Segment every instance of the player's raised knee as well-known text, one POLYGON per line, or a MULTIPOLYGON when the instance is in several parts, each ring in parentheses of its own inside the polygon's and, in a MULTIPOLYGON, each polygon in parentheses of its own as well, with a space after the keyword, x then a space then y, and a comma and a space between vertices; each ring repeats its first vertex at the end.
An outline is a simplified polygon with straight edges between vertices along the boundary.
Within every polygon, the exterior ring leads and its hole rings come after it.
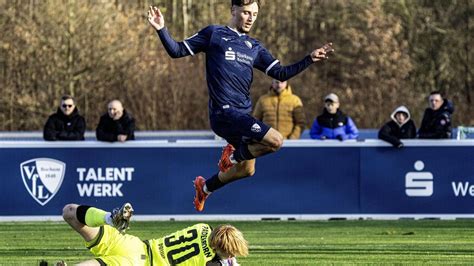
POLYGON ((67 221, 75 218, 77 206, 79 206, 76 204, 66 204, 63 209, 63 213, 62 215, 64 220, 67 221))
POLYGON ((283 143, 283 136, 277 131, 274 135, 270 143, 270 148, 271 146, 272 151, 276 152, 277 151, 282 147, 283 143))
POLYGON ((280 132, 279 132, 273 128, 270 128, 270 129, 267 133, 264 138, 264 143, 266 146, 268 150, 268 152, 275 152, 279 150, 282 147, 283 143, 283 137, 280 132))

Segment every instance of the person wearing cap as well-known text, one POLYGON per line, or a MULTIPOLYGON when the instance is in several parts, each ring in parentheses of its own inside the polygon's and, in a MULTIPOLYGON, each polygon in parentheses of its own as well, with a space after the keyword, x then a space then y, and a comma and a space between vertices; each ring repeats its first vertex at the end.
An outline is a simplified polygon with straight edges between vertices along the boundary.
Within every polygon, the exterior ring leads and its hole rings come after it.
POLYGON ((426 108, 423 117, 421 125, 417 136, 421 139, 442 139, 451 138, 451 118, 454 111, 454 107, 453 103, 445 98, 440 91, 434 91, 430 93, 429 99, 429 108, 426 108))
POLYGON ((257 102, 253 114, 254 117, 280 132, 285 139, 299 139, 301 134, 304 129, 306 123, 303 108, 303 104, 300 98, 296 95, 292 93, 292 90, 287 81, 279 81, 274 79, 268 92, 260 97, 257 102))
POLYGON ((86 127, 86 123, 84 117, 79 114, 79 109, 75 106, 75 102, 73 97, 69 95, 65 95, 61 97, 60 104, 55 114, 50 115, 47 121, 44 126, 43 135, 44 140, 51 141, 66 141, 85 140, 84 136, 86 127))
POLYGON ((393 147, 400 148, 404 146, 400 139, 411 139, 416 138, 416 127, 414 122, 411 118, 410 112, 407 107, 403 106, 399 106, 394 110, 390 116, 391 120, 382 126, 378 133, 378 138, 390 143, 393 147))
POLYGON ((349 139, 356 139, 358 136, 358 130, 353 120, 339 109, 340 105, 338 96, 333 93, 329 93, 324 99, 325 107, 322 114, 317 117, 314 121, 310 130, 310 137, 313 139, 318 139, 322 140, 329 139, 337 139, 341 141, 349 139))

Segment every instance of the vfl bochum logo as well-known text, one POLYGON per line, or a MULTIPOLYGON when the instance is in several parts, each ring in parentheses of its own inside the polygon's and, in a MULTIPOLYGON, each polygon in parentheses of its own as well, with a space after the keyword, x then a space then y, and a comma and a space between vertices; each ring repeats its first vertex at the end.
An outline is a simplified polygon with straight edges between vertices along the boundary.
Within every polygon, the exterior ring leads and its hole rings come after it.
POLYGON ((24 185, 30 194, 39 204, 43 206, 49 202, 55 195, 59 189, 63 181, 66 167, 64 162, 48 158, 35 158, 21 163, 20 168, 24 185))
POLYGON ((415 162, 414 167, 417 172, 408 172, 405 177, 406 195, 410 197, 427 197, 432 196, 433 192, 433 174, 430 172, 422 172, 424 165, 423 161, 420 160, 415 162))
POLYGON ((248 48, 252 48, 252 44, 248 41, 243 42, 246 44, 248 48))

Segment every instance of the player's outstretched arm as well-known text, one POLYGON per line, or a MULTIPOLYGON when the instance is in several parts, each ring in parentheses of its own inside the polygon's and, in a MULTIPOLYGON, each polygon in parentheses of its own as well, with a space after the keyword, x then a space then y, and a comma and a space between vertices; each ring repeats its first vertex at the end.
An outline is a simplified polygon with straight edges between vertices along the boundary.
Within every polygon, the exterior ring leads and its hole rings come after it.
POLYGON ((332 43, 328 43, 319 48, 314 50, 310 55, 313 62, 315 62, 328 59, 329 58, 329 54, 330 54, 335 51, 334 50, 332 46, 332 43))
POLYGON ((148 13, 148 21, 152 27, 156 30, 159 37, 165 49, 170 56, 170 57, 175 58, 183 57, 192 54, 192 52, 186 46, 183 42, 178 42, 173 39, 168 31, 165 27, 165 23, 163 14, 161 13, 160 9, 155 6, 150 6, 148 13))
MULTIPOLYGON (((268 75, 276 79, 281 81, 285 81, 289 79, 298 74, 304 70, 309 66, 315 62, 328 59, 329 54, 335 51, 334 50, 331 43, 327 43, 320 48, 316 49, 306 56, 300 61, 291 65, 285 66, 281 66, 278 60, 273 59, 273 57, 268 53, 262 57, 267 59, 262 62, 273 62, 267 69, 257 66, 257 68, 263 71, 268 75)), ((267 66, 264 63, 263 66, 267 66)))
POLYGON ((164 17, 161 12, 160 9, 155 6, 151 6, 149 7, 148 16, 148 20, 151 26, 157 30, 157 31, 162 29, 165 25, 164 17))

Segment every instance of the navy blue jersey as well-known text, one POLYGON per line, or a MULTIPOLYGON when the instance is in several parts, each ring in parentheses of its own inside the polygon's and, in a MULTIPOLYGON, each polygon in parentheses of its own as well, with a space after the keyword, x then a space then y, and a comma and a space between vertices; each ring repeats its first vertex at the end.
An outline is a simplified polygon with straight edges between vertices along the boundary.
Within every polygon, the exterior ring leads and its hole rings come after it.
POLYGON ((203 29, 194 35, 179 43, 175 42, 165 28, 157 32, 167 52, 173 57, 180 57, 188 55, 194 55, 201 52, 206 53, 206 71, 208 87, 210 97, 209 104, 210 111, 229 108, 238 110, 239 112, 250 113, 252 105, 250 97, 250 89, 253 78, 253 68, 257 68, 268 75, 280 80, 286 80, 300 72, 312 63, 311 57, 307 56, 299 62, 293 65, 285 67, 280 66, 280 63, 262 46, 258 40, 252 38, 245 34, 242 34, 226 26, 211 25, 203 29))
POLYGON ((258 41, 245 34, 241 34, 228 27, 220 26, 208 26, 184 41, 191 54, 202 52, 206 52, 206 73, 211 103, 210 107, 222 107, 230 106, 246 112, 250 112, 252 106, 249 92, 253 78, 253 67, 265 72, 278 62, 258 41))

